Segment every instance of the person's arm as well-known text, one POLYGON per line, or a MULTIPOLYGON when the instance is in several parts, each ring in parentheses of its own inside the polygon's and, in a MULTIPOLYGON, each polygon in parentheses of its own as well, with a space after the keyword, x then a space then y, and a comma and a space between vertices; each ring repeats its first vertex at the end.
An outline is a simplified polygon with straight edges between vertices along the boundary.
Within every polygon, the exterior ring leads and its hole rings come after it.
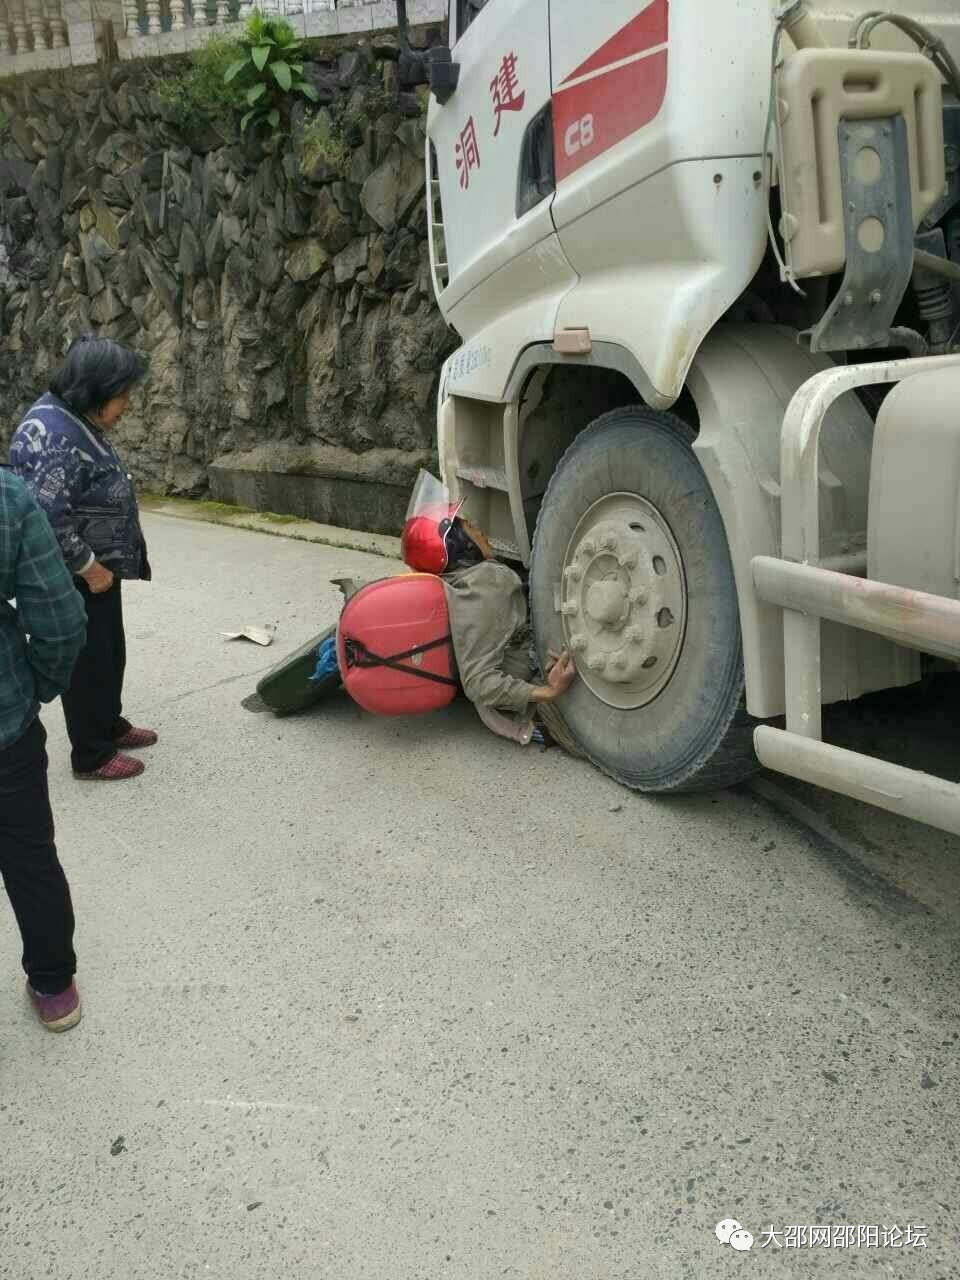
POLYGON ((530 701, 538 704, 554 702, 568 690, 576 677, 576 668, 568 653, 565 651, 553 659, 547 671, 547 685, 535 687, 531 696, 530 701))
POLYGON ((73 667, 85 641, 86 614, 82 598, 74 584, 48 520, 28 491, 24 490, 20 545, 15 571, 15 592, 18 615, 28 636, 27 657, 34 674, 38 700, 50 702, 69 687, 73 667))
POLYGON ((576 677, 575 666, 567 654, 561 655, 548 672, 546 685, 536 685, 510 676, 500 666, 489 660, 469 664, 469 677, 464 676, 462 661, 458 651, 458 665, 465 694, 475 704, 489 706, 523 715, 530 705, 554 702, 566 692, 576 677))
POLYGON ((498 662, 496 655, 486 654, 476 655, 469 653, 465 656, 457 649, 457 664, 464 692, 471 702, 520 715, 526 712, 530 703, 537 700, 538 688, 531 683, 509 675, 498 662))
POLYGON ((451 629, 459 676, 466 696, 475 704, 524 715, 531 704, 552 701, 568 688, 575 675, 572 664, 555 665, 546 685, 536 685, 511 675, 504 669, 504 653, 518 622, 517 613, 525 614, 525 605, 518 609, 514 598, 522 596, 519 581, 506 567, 490 565, 481 567, 448 593, 451 629))

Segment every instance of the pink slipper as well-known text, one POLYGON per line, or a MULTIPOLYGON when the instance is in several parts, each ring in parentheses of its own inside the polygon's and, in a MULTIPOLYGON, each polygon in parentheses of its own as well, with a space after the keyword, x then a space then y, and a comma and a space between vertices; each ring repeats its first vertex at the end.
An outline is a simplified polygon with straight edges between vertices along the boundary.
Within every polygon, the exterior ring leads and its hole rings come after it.
POLYGON ((125 755, 117 753, 95 771, 83 773, 75 772, 74 776, 81 780, 91 780, 106 781, 123 780, 137 776, 145 770, 142 762, 125 755))
POLYGON ((131 727, 124 735, 116 740, 116 746, 121 749, 126 750, 150 747, 158 742, 158 734, 150 729, 131 727))
POLYGON ((71 982, 70 986, 63 992, 52 995, 46 995, 35 991, 28 982, 27 992, 33 1006, 42 1024, 49 1030, 55 1032, 62 1032, 76 1025, 81 1020, 81 1006, 79 994, 75 983, 71 982))

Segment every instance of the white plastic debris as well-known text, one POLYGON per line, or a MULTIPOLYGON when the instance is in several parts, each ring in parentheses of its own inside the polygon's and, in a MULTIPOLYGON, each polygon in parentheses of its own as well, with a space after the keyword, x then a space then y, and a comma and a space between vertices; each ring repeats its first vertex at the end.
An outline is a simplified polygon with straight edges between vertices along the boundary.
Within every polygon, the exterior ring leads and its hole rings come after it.
POLYGON ((277 630, 277 623, 266 623, 260 626, 254 625, 249 625, 236 632, 220 632, 227 640, 248 640, 262 646, 268 646, 272 644, 277 630))

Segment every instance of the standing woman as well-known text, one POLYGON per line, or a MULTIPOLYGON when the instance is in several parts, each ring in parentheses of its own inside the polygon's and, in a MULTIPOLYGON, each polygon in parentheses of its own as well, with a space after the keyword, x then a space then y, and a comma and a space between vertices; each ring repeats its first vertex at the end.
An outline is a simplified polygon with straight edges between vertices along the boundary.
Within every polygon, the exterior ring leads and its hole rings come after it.
POLYGON ((87 618, 87 642, 76 664, 69 689, 62 696, 75 776, 87 780, 113 781, 133 777, 144 771, 142 762, 122 752, 155 744, 157 733, 134 727, 122 715, 125 644, 121 597, 122 579, 149 579, 151 575, 132 481, 108 437, 128 407, 132 389, 146 376, 147 360, 119 342, 90 336, 75 340, 45 394, 30 408, 13 437, 10 458, 14 469, 30 488, 46 514, 85 603, 87 618))

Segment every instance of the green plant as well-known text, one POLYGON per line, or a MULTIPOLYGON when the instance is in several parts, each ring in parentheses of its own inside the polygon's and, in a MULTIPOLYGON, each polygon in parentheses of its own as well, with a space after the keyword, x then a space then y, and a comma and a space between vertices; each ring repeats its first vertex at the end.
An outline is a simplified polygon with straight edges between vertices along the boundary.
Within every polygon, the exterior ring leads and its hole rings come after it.
POLYGON ((304 125, 302 139, 302 169, 306 172, 314 168, 317 162, 321 161, 340 176, 346 175, 352 154, 351 149, 328 112, 324 111, 309 118, 304 125))
POLYGON ((365 87, 361 92, 340 98, 334 106, 334 115, 340 132, 347 143, 356 146, 361 142, 367 125, 396 106, 396 99, 380 84, 375 83, 365 87))
POLYGON ((238 41, 217 36, 212 38, 191 55, 189 68, 179 75, 162 79, 157 86, 158 97, 169 108, 173 122, 182 127, 205 124, 213 120, 223 120, 244 104, 244 98, 239 87, 225 81, 226 70, 237 60, 242 48, 238 41))
POLYGON ((308 119, 303 129, 303 170, 308 171, 319 159, 341 176, 346 174, 352 157, 353 149, 362 144, 367 126, 396 105, 395 97, 380 85, 374 84, 350 95, 341 95, 329 109, 319 112, 308 119))
POLYGON ((315 103, 319 97, 314 87, 304 79, 302 49, 290 24, 283 20, 266 18, 255 9, 239 39, 243 53, 224 72, 224 84, 236 84, 244 93, 248 109, 241 120, 241 130, 246 130, 251 123, 258 125, 265 124, 275 131, 280 126, 281 104, 291 95, 298 93, 315 103))

